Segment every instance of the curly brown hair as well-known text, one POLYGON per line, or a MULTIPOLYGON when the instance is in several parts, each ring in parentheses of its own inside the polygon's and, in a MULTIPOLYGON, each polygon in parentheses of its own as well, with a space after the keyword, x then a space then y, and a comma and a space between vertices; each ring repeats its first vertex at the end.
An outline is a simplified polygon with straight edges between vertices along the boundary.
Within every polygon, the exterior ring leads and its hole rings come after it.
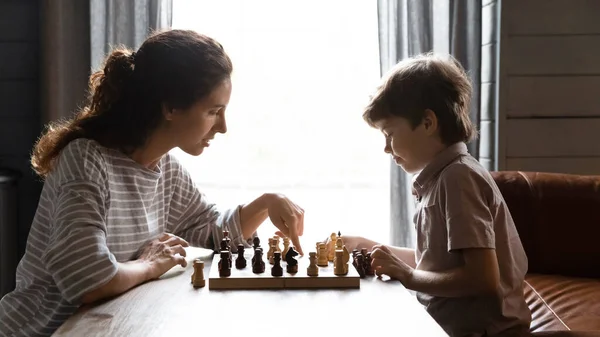
POLYGON ((31 160, 32 167, 39 176, 44 177, 52 170, 61 151, 72 141, 79 138, 92 139, 106 147, 120 150, 127 154, 144 145, 152 133, 163 121, 163 109, 185 109, 207 96, 223 81, 230 79, 233 68, 232 63, 221 44, 211 38, 189 30, 171 30, 163 32, 156 32, 147 39, 136 52, 123 47, 116 48, 105 59, 102 69, 90 75, 88 103, 71 118, 57 121, 48 124, 45 131, 35 144, 31 160))
POLYGON ((477 131, 470 119, 469 114, 472 92, 472 85, 468 75, 460 63, 450 55, 440 55, 432 53, 425 53, 401 61, 392 69, 388 73, 383 83, 378 89, 363 114, 365 121, 372 126, 377 122, 388 117, 402 117, 408 119, 414 129, 421 123, 427 108, 435 113, 440 127, 440 138, 444 144, 449 145, 460 141, 469 142, 476 137, 477 131))

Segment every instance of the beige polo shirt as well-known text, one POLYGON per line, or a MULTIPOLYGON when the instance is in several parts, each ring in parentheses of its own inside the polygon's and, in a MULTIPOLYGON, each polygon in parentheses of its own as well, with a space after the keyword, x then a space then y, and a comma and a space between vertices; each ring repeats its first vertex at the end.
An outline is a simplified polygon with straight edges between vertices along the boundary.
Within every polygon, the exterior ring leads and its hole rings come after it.
POLYGON ((463 264, 460 253, 460 249, 473 248, 493 248, 496 252, 500 273, 500 291, 498 296, 453 298, 436 297, 423 293, 417 293, 417 297, 434 319, 452 336, 488 336, 497 334, 507 329, 528 329, 531 319, 531 315, 524 299, 522 285, 528 262, 512 218, 502 195, 489 172, 474 158, 468 153, 466 145, 461 142, 453 145, 438 154, 413 181, 413 192, 418 200, 414 219, 417 237, 416 257, 417 269, 431 271, 442 271, 458 267, 463 264))

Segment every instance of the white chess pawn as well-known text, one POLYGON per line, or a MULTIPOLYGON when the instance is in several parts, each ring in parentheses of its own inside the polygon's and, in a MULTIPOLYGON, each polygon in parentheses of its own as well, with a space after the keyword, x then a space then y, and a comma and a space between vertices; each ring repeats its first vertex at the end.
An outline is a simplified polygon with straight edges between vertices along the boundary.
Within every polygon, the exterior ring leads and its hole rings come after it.
POLYGON ((310 276, 318 276, 319 272, 319 269, 317 265, 317 253, 315 252, 309 252, 309 259, 310 263, 308 267, 307 268, 307 275, 310 276))

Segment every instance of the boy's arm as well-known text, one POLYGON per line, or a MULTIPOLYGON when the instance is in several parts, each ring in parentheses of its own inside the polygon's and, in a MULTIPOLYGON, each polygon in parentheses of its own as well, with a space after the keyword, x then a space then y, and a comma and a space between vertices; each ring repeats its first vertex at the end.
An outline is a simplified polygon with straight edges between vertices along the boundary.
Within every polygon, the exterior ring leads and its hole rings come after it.
POLYGON ((413 269, 408 273, 409 275, 403 283, 408 288, 412 290, 429 294, 434 296, 447 297, 460 297, 485 294, 492 294, 496 292, 499 286, 499 267, 494 249, 477 248, 473 249, 465 249, 455 252, 462 254, 464 262, 464 266, 444 271, 436 272, 413 269))
MULTIPOLYGON (((392 252, 395 256, 401 259, 401 260, 412 268, 416 268, 415 250, 410 248, 391 246, 387 246, 392 252)), ((350 251, 355 248, 359 249, 363 247, 367 248, 371 251, 372 247, 381 245, 381 243, 368 239, 361 237, 349 237, 343 236, 344 243, 346 246, 351 248, 350 251)))

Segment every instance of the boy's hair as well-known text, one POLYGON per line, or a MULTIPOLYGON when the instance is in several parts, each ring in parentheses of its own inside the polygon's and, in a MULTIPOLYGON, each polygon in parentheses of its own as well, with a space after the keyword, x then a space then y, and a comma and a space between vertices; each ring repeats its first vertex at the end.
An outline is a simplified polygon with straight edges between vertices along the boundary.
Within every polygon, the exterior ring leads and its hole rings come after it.
POLYGON ((463 67, 456 59, 449 55, 445 57, 431 53, 426 53, 402 61, 389 71, 382 84, 377 90, 363 114, 365 121, 372 126, 377 122, 390 117, 402 117, 408 119, 414 129, 422 122, 426 108, 432 110, 437 117, 442 142, 447 145, 462 141, 467 143, 476 137, 476 129, 469 117, 472 89, 471 82, 463 67))

